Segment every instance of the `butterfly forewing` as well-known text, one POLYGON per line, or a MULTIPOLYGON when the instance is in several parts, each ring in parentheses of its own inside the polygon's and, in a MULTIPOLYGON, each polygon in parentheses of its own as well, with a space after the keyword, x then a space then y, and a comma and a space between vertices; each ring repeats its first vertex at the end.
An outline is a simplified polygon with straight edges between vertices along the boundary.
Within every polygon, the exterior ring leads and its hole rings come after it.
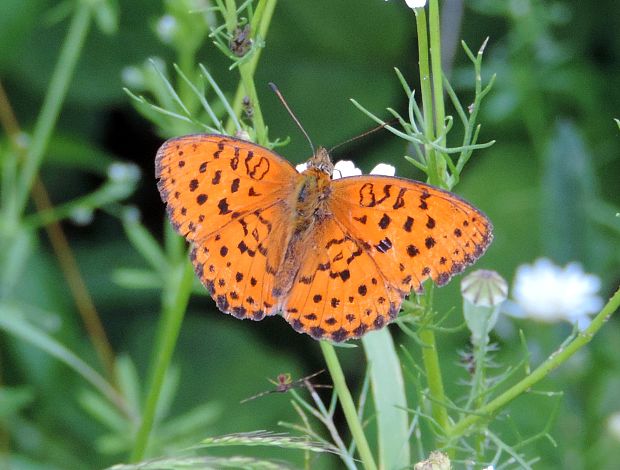
POLYGON ((176 230, 190 241, 206 238, 240 216, 271 205, 293 190, 298 173, 288 162, 269 150, 246 141, 218 135, 189 135, 183 137, 170 139, 161 146, 156 156, 156 176, 159 180, 158 185, 163 201, 167 204, 169 216, 176 230))

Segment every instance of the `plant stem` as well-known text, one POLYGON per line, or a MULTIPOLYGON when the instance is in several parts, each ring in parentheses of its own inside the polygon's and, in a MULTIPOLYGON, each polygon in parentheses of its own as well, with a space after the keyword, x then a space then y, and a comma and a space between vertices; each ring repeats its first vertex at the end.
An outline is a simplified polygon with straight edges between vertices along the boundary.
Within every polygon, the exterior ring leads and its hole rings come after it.
MULTIPOLYGON (((475 402, 475 406, 479 408, 484 405, 484 399, 483 392, 485 389, 485 378, 486 374, 485 365, 485 358, 487 350, 486 340, 483 344, 477 342, 474 346, 474 365, 475 369, 471 391, 471 397, 475 402)), ((475 448, 478 461, 484 461, 484 443, 486 439, 486 436, 484 432, 479 432, 476 437, 475 448)))
POLYGON ((438 0, 430 0, 429 5, 429 26, 430 48, 432 75, 431 73, 433 89, 434 107, 435 126, 438 135, 442 134, 442 130, 444 126, 445 112, 443 89, 443 72, 441 66, 441 39, 438 0))
POLYGON ((239 70, 241 77, 241 81, 248 96, 253 110, 253 123, 256 134, 256 140, 258 144, 265 146, 268 144, 267 130, 264 121, 254 82, 253 74, 246 64, 239 65, 239 70))
POLYGON ((434 331, 428 328, 424 328, 419 331, 419 338, 423 344, 422 351, 423 362, 430 394, 433 399, 431 403, 433 418, 444 433, 448 430, 450 426, 449 417, 445 406, 446 400, 436 342, 434 331))
POLYGON ((164 285, 167 286, 163 294, 163 315, 160 322, 153 361, 151 365, 151 371, 147 398, 142 417, 141 423, 130 459, 134 462, 140 461, 145 455, 150 434, 154 424, 157 407, 165 377, 169 367, 192 288, 194 274, 191 264, 184 259, 173 270, 170 277, 164 285))
POLYGON ((566 361, 581 348, 590 342, 594 335, 620 306, 620 290, 619 288, 586 329, 578 334, 570 343, 554 352, 553 354, 531 373, 515 385, 487 404, 473 411, 472 414, 462 419, 449 429, 447 433, 450 439, 456 439, 468 432, 471 427, 480 421, 488 419, 508 403, 529 389, 566 361))
MULTIPOLYGON (((429 5, 429 17, 430 51, 432 72, 431 74, 433 89, 435 128, 435 133, 438 137, 444 134, 445 126, 445 112, 443 82, 443 76, 441 54, 441 43, 440 20, 438 0, 430 0, 429 5)), ((445 161, 443 159, 437 161, 438 169, 437 169, 443 183, 442 187, 448 187, 445 183, 445 161)), ((438 142, 440 146, 445 146, 445 135, 438 142)))
MULTIPOLYGON (((263 41, 266 37, 275 8, 278 0, 261 0, 257 6, 255 13, 255 18, 252 19, 251 27, 253 40, 258 38, 263 41), (257 15, 260 15, 256 21, 257 15)), ((259 48, 253 52, 253 55, 248 62, 244 64, 240 64, 240 73, 243 66, 247 77, 253 78, 263 48, 259 48)), ((245 95, 245 86, 243 81, 238 85, 232 105, 235 115, 239 115, 241 111, 243 99, 245 95)), ((233 119, 229 118, 225 127, 227 133, 230 134, 234 133, 235 125, 233 119)))
MULTIPOLYGON (((422 99, 424 123, 424 134, 427 141, 432 142, 435 138, 433 118, 433 112, 432 95, 429 56, 428 32, 425 8, 416 8, 415 10, 418 44, 420 84, 422 99)), ((428 174, 428 183, 435 185, 440 184, 435 151, 430 145, 425 145, 425 153, 427 161, 428 174)))
POLYGON ((25 162, 17 190, 16 219, 23 213, 32 187, 42 161, 65 98, 90 25, 92 9, 91 2, 81 1, 76 8, 51 79, 49 87, 33 132, 32 140, 28 148, 25 162))
MULTIPOLYGON (((420 339, 424 345, 422 352, 424 366, 430 394, 433 399, 431 404, 433 417, 437 424, 445 432, 450 426, 449 417, 445 406, 446 400, 440 364, 434 331, 430 328, 422 328, 419 333, 420 339)), ((424 8, 415 8, 418 43, 420 82, 423 106, 424 126, 424 134, 428 142, 434 141, 435 137, 429 56, 428 32, 426 14, 424 8)), ((431 17, 431 48, 430 52, 433 56, 434 75, 432 79, 442 81, 441 68, 441 51, 439 34, 439 17, 437 0, 433 0, 430 5, 433 10, 429 12, 431 17)), ((436 152, 430 145, 426 145, 428 183, 439 186, 445 186, 443 174, 440 170, 436 152)), ((426 310, 430 315, 432 308, 432 286, 426 289, 426 310)), ((443 128, 444 115, 443 94, 440 102, 441 106, 440 114, 441 120, 435 120, 440 123, 439 129, 443 128)), ((441 83, 439 87, 441 95, 443 91, 441 83)), ((434 82, 436 91, 437 93, 437 86, 434 82)))
POLYGON ((358 417, 356 408, 349 390, 346 384, 345 378, 333 345, 325 341, 320 341, 320 346, 333 382, 335 390, 343 410, 348 425, 356 445, 363 465, 366 470, 376 470, 377 467, 372 454, 360 421, 358 417))

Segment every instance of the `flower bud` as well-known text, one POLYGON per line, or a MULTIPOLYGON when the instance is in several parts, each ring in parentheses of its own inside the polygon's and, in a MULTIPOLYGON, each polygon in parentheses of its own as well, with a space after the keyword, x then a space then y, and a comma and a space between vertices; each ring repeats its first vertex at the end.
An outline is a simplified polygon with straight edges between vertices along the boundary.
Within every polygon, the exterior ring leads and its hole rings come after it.
POLYGON ((156 25, 156 32, 158 36, 163 43, 168 44, 173 41, 174 37, 178 30, 178 24, 176 18, 170 15, 163 15, 158 21, 156 25))
POLYGON ((130 183, 134 183, 138 181, 140 177, 140 168, 136 165, 132 163, 127 163, 115 162, 108 166, 107 175, 109 180, 115 183, 126 184, 130 183))
POLYGON ((465 277, 461 283, 461 291, 463 299, 463 306, 464 316, 468 327, 472 334, 471 339, 473 345, 480 345, 488 343, 488 334, 495 325, 502 303, 506 300, 508 292, 507 282, 495 271, 483 270, 477 270, 465 277))
POLYGON ((71 221, 75 224, 81 226, 85 226, 90 224, 94 219, 94 213, 92 208, 78 206, 71 211, 70 216, 71 221))

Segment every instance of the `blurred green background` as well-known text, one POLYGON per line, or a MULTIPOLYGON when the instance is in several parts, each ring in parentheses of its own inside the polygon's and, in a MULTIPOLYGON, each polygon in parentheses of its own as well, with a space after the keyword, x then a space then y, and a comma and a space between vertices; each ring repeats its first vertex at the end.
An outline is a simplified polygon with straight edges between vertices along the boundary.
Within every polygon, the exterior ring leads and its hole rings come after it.
MULTIPOLYGON (((620 223, 615 215, 620 209, 620 131, 613 119, 620 117, 620 10, 615 0, 604 0, 587 6, 578 1, 490 0, 465 1, 445 0, 442 5, 444 47, 455 49, 454 60, 443 65, 464 104, 472 98, 473 71, 457 41, 463 38, 474 51, 489 37, 482 70, 486 79, 497 73, 496 84, 482 106, 480 142, 496 139, 496 145, 474 154, 456 191, 485 211, 495 225, 495 241, 477 267, 497 270, 510 282, 517 266, 544 255, 561 264, 577 260, 603 280, 602 297, 608 297, 620 281, 620 223)), ((290 145, 277 150, 297 164, 310 156, 308 145, 266 84, 273 80, 279 87, 317 145, 333 146, 374 126, 348 99, 353 98, 377 114, 387 117, 386 106, 406 112, 407 101, 392 69, 397 66, 417 89, 417 46, 413 13, 400 1, 365 0, 361 2, 318 0, 311 2, 278 2, 255 79, 271 138, 291 136, 290 145)), ((166 10, 162 2, 150 0, 118 0, 119 28, 113 35, 91 28, 40 175, 54 205, 92 191, 102 184, 108 164, 117 161, 136 163, 143 175, 134 194, 123 203, 139 207, 142 223, 160 239, 167 220, 155 185, 153 160, 163 137, 135 111, 123 89, 123 71, 158 56, 170 65, 177 58, 157 34, 157 23, 166 10)), ((318 344, 275 317, 259 322, 240 321, 219 313, 208 296, 193 296, 173 361, 178 369, 178 387, 168 413, 174 418, 202 404, 209 405, 198 433, 159 447, 160 452, 216 434, 262 429, 279 430, 277 422, 298 420, 286 396, 276 394, 239 406, 239 400, 271 387, 265 379, 287 371, 297 378, 324 368, 318 344)), ((0 333, 0 448, 15 468, 100 468, 126 459, 126 451, 85 405, 88 385, 64 365, 27 343, 0 333)), ((620 410, 620 319, 614 318, 586 349, 536 388, 551 394, 531 393, 515 401, 493 426, 495 431, 514 443, 547 430, 556 442, 538 439, 527 448, 526 455, 540 458, 539 468, 618 468, 620 443, 607 432, 608 416, 620 410)), ((144 384, 160 309, 159 289, 130 289, 116 282, 119 268, 145 268, 145 262, 128 241, 119 219, 109 210, 98 210, 89 224, 63 223, 63 227, 115 353, 130 357, 144 384)), ((39 0, 1 0, 0 5, 0 79, 23 132, 31 132, 68 26, 63 12, 70 3, 39 0)), ((26 268, 12 281, 11 301, 30 306, 24 314, 96 369, 101 369, 44 230, 33 237, 26 268)), ((378 162, 392 163, 400 176, 420 177, 402 157, 407 151, 402 141, 384 131, 339 148, 334 159, 351 159, 366 172, 378 162)), ((458 364, 458 352, 468 348, 467 332, 438 336, 450 396, 465 393, 466 370, 458 364)), ((523 321, 516 325, 524 330, 534 365, 546 357, 570 331, 570 325, 538 325, 523 321)), ((198 53, 225 92, 232 95, 239 77, 208 39, 198 53)), ((497 366, 516 362, 523 354, 516 328, 506 319, 498 342, 497 366)), ((342 361, 352 388, 360 384, 366 367, 361 349, 342 351, 342 361)), ((451 326, 460 325, 458 280, 437 292, 438 309, 457 307, 451 326)), ((295 453, 240 448, 235 453, 300 459, 295 453)), ((418 354, 417 345, 392 326, 396 341, 418 354)), ((336 461, 321 456, 316 468, 338 467, 336 461)), ((9 146, 3 134, 1 148, 9 146)))

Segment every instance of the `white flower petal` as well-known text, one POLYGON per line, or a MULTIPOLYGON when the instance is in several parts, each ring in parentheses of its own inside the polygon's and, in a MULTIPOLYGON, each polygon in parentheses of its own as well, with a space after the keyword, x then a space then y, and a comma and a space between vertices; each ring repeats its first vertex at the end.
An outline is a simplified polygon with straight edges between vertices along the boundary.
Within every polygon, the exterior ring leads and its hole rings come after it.
POLYGON ((308 168, 308 164, 307 163, 303 163, 296 165, 296 167, 295 167, 298 172, 301 173, 307 169, 308 168))
POLYGON ((411 8, 420 8, 425 6, 426 4, 426 0, 405 0, 407 5, 411 8))
MULTIPOLYGON (((425 6, 427 2, 427 0, 405 0, 406 3, 408 7, 413 8, 420 8, 425 6)), ((389 0, 384 0, 387 1, 389 0)))
POLYGON ((515 301, 524 312, 526 317, 545 322, 555 322, 564 320, 573 323, 577 323, 580 328, 584 328, 589 322, 588 316, 598 312, 603 304, 603 300, 597 294, 602 282, 597 276, 585 273, 579 263, 571 263, 564 268, 554 265, 550 260, 543 258, 538 260, 532 265, 523 265, 518 268, 516 273, 513 294, 515 301))
POLYGON ((358 176, 362 174, 362 172, 359 168, 355 167, 353 161, 341 160, 334 165, 334 169, 332 179, 336 179, 344 177, 354 176, 358 176))
POLYGON ((377 165, 370 171, 370 174, 378 175, 393 176, 395 175, 396 170, 394 166, 382 163, 381 163, 377 165))

